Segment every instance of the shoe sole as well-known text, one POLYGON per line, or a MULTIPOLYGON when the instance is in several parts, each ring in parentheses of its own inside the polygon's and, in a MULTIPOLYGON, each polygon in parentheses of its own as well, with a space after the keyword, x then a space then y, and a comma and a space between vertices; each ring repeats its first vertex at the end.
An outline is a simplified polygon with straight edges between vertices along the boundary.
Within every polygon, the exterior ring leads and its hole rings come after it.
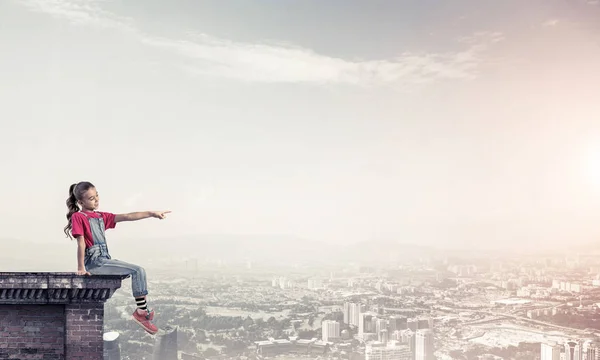
POLYGON ((140 326, 147 332, 152 335, 155 335, 158 331, 158 330, 154 332, 148 329, 139 321, 134 317, 132 317, 135 322, 140 326))

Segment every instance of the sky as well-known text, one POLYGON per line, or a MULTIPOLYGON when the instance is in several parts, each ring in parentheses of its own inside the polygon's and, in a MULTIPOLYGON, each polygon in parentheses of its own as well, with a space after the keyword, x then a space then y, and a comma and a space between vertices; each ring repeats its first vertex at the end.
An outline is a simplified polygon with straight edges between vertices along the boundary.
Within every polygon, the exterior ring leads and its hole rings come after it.
POLYGON ((91 180, 101 195, 100 210, 116 213, 149 210, 172 210, 168 219, 119 224, 110 239, 163 239, 196 234, 277 235, 284 241, 299 238, 330 244, 383 240, 436 245, 469 244, 473 246, 561 246, 600 239, 600 38, 600 3, 594 0, 416 1, 347 0, 259 1, 185 0, 10 0, 0 2, 0 167, 0 242, 13 247, 24 241, 67 243, 63 233, 69 184, 91 180))

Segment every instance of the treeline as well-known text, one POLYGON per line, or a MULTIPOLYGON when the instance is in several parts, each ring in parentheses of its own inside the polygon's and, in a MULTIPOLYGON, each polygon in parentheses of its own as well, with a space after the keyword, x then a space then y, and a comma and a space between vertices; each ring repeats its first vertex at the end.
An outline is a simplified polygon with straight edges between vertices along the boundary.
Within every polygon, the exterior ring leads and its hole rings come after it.
POLYGON ((338 323, 342 324, 344 319, 344 315, 343 312, 339 311, 337 312, 333 312, 325 314, 322 320, 323 321, 330 320, 340 322, 338 323))
POLYGON ((477 359, 480 355, 489 354, 497 356, 505 359, 522 360, 540 360, 540 343, 527 343, 523 342, 516 346, 510 346, 502 348, 490 348, 479 345, 473 348, 466 350, 455 350, 450 352, 449 354, 453 359, 460 360, 464 360, 477 359))
POLYGON ((205 329, 203 330, 213 331, 233 329, 238 329, 244 325, 245 321, 242 317, 213 316, 204 315, 190 321, 191 328, 205 329))
POLYGON ((538 320, 543 321, 555 324, 561 326, 576 328, 581 329, 595 329, 600 330, 600 314, 592 314, 588 313, 584 315, 582 314, 558 313, 553 316, 544 316, 535 319, 538 320))
POLYGON ((217 331, 237 329, 243 328, 247 330, 254 329, 262 329, 283 330, 291 327, 291 320, 287 318, 278 321, 275 317, 271 317, 266 321, 261 318, 255 320, 249 316, 245 318, 239 316, 235 317, 227 316, 201 314, 198 316, 191 316, 178 320, 179 325, 191 328, 212 331, 217 331))

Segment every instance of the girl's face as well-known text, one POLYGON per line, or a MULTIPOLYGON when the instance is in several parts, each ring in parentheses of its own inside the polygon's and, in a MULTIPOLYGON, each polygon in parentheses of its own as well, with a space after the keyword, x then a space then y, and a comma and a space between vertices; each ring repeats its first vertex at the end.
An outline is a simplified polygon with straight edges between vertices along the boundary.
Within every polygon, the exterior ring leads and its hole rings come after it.
POLYGON ((79 205, 81 206, 83 210, 87 210, 92 211, 97 209, 99 205, 99 195, 95 188, 91 187, 93 188, 88 189, 83 195, 82 199, 79 201, 79 205))

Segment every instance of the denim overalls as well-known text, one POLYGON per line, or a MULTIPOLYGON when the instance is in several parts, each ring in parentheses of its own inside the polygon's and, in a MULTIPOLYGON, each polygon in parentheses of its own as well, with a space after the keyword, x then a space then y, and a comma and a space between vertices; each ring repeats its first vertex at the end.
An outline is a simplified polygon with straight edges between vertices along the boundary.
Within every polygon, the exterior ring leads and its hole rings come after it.
POLYGON ((111 259, 106 242, 105 233, 105 225, 102 217, 96 218, 92 218, 83 212, 80 212, 87 217, 89 223, 94 245, 86 249, 85 254, 85 266, 88 271, 94 268, 101 266, 105 261, 111 259))
POLYGON ((85 267, 87 271, 94 275, 131 275, 132 279, 132 291, 134 297, 140 297, 148 294, 145 269, 137 265, 124 262, 116 259, 112 259, 107 246, 105 234, 105 225, 102 216, 95 218, 89 217, 85 212, 80 212, 87 218, 89 223, 94 245, 86 249, 84 261, 85 267))

